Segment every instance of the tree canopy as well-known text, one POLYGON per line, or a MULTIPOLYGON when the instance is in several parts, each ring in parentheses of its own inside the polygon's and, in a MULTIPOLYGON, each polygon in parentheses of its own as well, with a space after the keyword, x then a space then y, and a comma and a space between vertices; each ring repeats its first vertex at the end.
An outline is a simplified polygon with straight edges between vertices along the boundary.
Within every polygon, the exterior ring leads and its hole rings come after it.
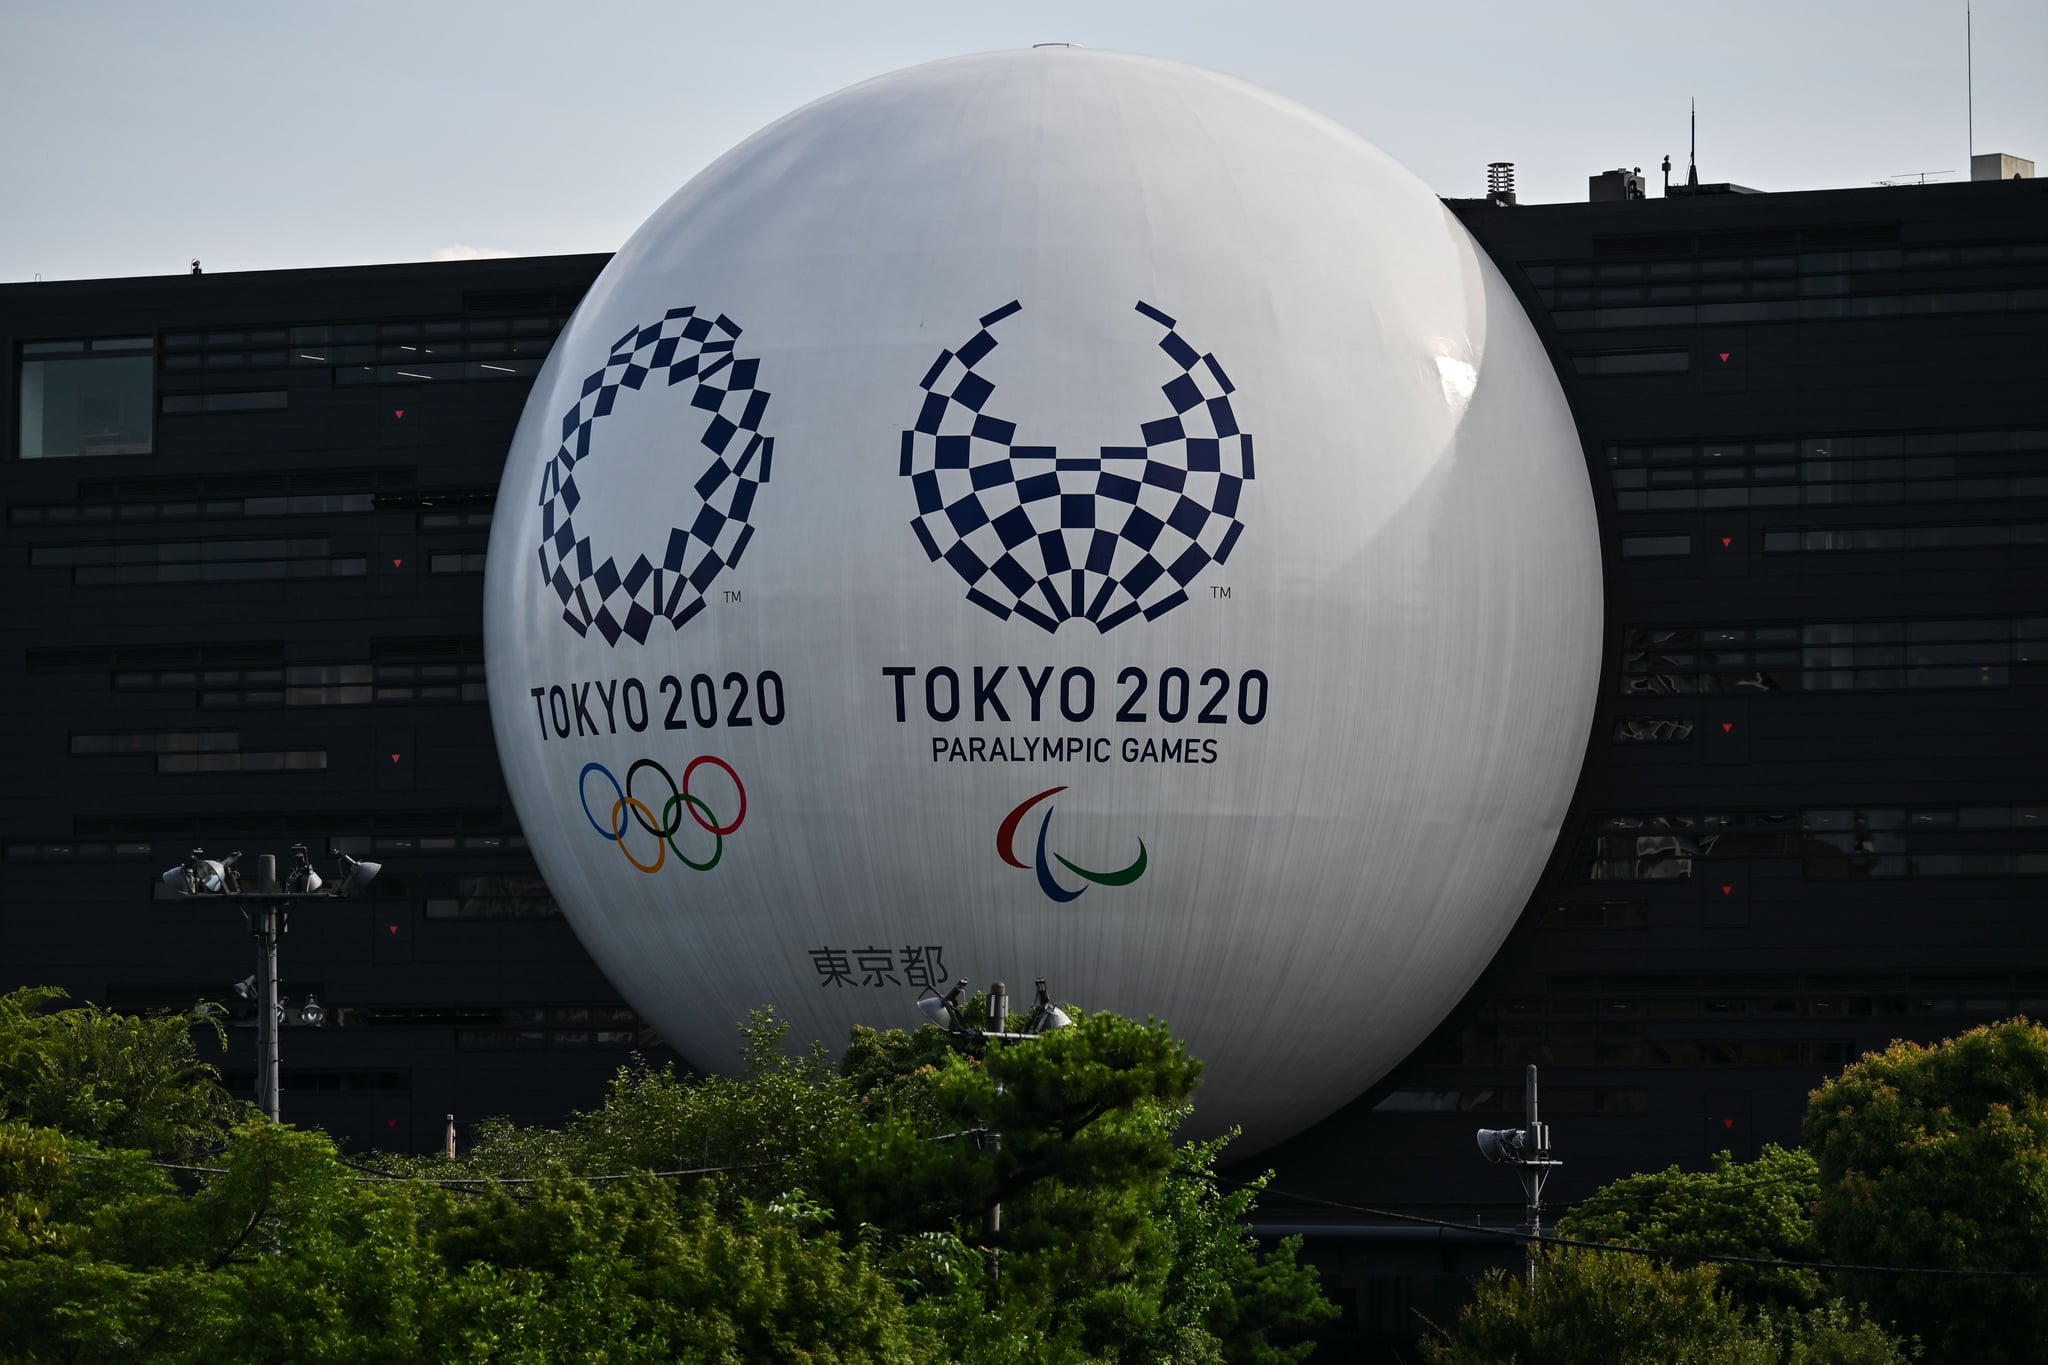
POLYGON ((1220 1187, 1212 1172, 1221 1145, 1176 1140, 1200 1068, 1164 1027, 1096 1013, 1030 1043, 997 1050, 935 1032, 858 1032, 838 1064, 820 1048, 788 1053, 785 1028, 764 1012, 743 1024, 741 1074, 694 1079, 636 1066, 621 1071, 602 1105, 556 1130, 490 1123, 460 1158, 342 1157, 325 1135, 271 1124, 229 1098, 195 1050, 191 1017, 129 1018, 94 1008, 51 1010, 52 993, 16 993, 0 1006, 0 1354, 19 1360, 907 1361, 1291 1362, 1308 1353, 1301 1330, 1334 1314, 1290 1243, 1262 1251, 1244 1226, 1257 1191, 1220 1187), (1004 1205, 1000 1287, 988 1285, 984 1217, 993 1201, 1004 1205), (57 1091, 60 1077, 91 1081, 69 1100, 57 1091))
MULTIPOLYGON (((1996 1270, 2048 1270, 2048 1030, 2023 1018, 1974 1029, 1934 1047, 1902 1042, 1862 1059, 1812 1094, 1804 1133, 1821 1177, 1814 1226, 1833 1259, 1849 1263, 1996 1270)), ((1866 1278, 1851 1283, 1893 1323, 1925 1341, 1934 1360, 1965 1359, 1990 1364, 2041 1360, 2048 1334, 2048 1280, 1866 1278)))

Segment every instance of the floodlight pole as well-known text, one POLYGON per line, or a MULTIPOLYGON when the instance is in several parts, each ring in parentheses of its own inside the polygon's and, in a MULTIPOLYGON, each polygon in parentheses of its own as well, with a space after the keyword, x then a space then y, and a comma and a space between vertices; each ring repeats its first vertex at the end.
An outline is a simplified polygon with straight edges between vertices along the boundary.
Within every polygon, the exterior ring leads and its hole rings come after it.
POLYGON ((264 901, 248 908, 252 934, 258 943, 258 1034, 256 1086, 259 1105, 272 1122, 280 1122, 280 981, 278 967, 279 943, 285 916, 284 908, 276 901, 264 901))
MULTIPOLYGON (((294 864, 288 880, 280 885, 275 854, 258 856, 255 888, 245 891, 233 868, 237 853, 216 866, 195 849, 183 868, 172 868, 157 880, 178 895, 228 901, 240 909, 259 950, 255 977, 256 1023, 255 1087, 258 1105, 272 1122, 281 1122, 281 984, 279 966, 280 939, 288 928, 290 908, 296 902, 339 899, 367 888, 382 866, 341 855, 342 872, 329 888, 312 868, 303 845, 294 846, 294 864)), ((302 1019, 316 1002, 309 995, 302 1019)))
POLYGON ((1525 1283, 1533 1294, 1537 1278, 1537 1252, 1542 1234, 1542 1191, 1549 1174, 1562 1163, 1549 1158, 1550 1145, 1547 1127, 1540 1120, 1538 1104, 1538 1068, 1532 1063, 1525 1070, 1525 1122, 1530 1155, 1514 1163, 1526 1195, 1526 1219, 1529 1237, 1525 1244, 1525 1283))
MULTIPOLYGON (((990 1203, 985 1214, 985 1232, 988 1286, 992 1301, 999 1292, 1000 1274, 1001 1203, 997 1201, 990 1203)), ((1004 982, 992 983, 988 997, 988 1025, 992 1048, 1004 1038, 1007 1019, 1007 991, 1004 982)), ((984 1135, 984 1149, 994 1157, 1001 1151, 1001 1134, 992 1128, 984 1135)), ((994 1083, 996 1095, 1003 1094, 1002 1082, 997 1079, 994 1083)))

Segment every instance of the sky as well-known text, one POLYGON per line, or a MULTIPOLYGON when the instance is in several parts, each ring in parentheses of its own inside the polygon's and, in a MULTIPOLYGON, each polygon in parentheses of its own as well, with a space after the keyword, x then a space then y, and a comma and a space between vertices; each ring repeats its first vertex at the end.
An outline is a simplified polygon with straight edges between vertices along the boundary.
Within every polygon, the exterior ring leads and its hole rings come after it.
MULTIPOLYGON (((547 3, 522 0, 0 1, 0 281, 181 273, 195 256, 215 271, 612 250, 694 173, 748 134, 804 103, 871 76, 950 55, 1056 41, 1144 53, 1218 69, 1270 88, 1349 126, 1448 196, 1482 194, 1488 161, 1513 160, 1523 201, 1582 200, 1589 173, 1641 165, 1656 195, 1662 156, 1685 168, 1688 99, 1698 99, 1700 176, 1772 190, 1857 187, 1896 177, 1968 178, 1964 0, 1570 0, 1401 4, 1104 0, 1015 4, 897 0, 547 3)), ((1975 147, 2048 161, 2048 1, 1974 0, 1975 147)))

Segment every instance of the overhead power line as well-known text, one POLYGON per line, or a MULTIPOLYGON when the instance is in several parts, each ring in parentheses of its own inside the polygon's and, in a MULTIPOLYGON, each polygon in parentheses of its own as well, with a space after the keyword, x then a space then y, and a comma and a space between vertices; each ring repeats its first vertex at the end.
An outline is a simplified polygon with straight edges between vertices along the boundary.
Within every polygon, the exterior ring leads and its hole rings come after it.
MULTIPOLYGON (((1383 1219, 1493 1237, 1516 1243, 1550 1245, 1641 1256, 1653 1259, 1858 1274, 1973 1279, 2048 1280, 2048 1270, 1988 1270, 1855 1264, 1756 1257, 1560 1237, 1553 1234, 1532 1235, 1526 1231, 1457 1222, 1365 1206, 1264 1186, 1264 1193, 1383 1219)), ((1249 1183, 1215 1176, 1219 1182, 1245 1188, 1256 1188, 1249 1183)))

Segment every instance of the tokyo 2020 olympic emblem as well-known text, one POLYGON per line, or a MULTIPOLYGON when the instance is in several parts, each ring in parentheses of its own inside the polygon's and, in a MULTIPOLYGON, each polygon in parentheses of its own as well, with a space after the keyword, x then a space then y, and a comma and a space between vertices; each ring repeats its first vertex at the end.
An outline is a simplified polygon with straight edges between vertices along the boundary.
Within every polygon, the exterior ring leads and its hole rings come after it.
MULTIPOLYGON (((609 768, 598 762, 585 763, 577 780, 583 812, 600 838, 617 845, 625 860, 640 872, 650 875, 661 872, 671 850, 681 864, 699 872, 710 872, 721 861, 726 837, 735 833, 745 821, 747 810, 746 790, 736 770, 722 758, 708 754, 695 757, 685 766, 680 783, 660 761, 641 757, 629 766, 623 784, 609 768), (737 797, 730 819, 723 822, 707 801, 691 790, 693 778, 707 764, 725 773, 737 797), (706 833, 714 840, 704 860, 692 859, 675 840, 678 833, 690 833, 685 819, 694 825, 698 842, 706 833), (610 786, 614 798, 602 823, 589 801, 593 773, 610 786), (653 791, 645 801, 634 794, 634 783, 643 771, 650 771, 667 785, 667 798, 653 791), (636 824, 654 852, 650 862, 636 857, 627 836, 636 824), (653 805, 657 800, 661 804, 658 816, 653 805)), ((600 798, 598 810, 607 809, 600 798)))
POLYGON ((1084 619, 1105 633, 1137 615, 1154 620, 1188 600, 1187 586, 1211 563, 1226 562, 1243 529, 1237 515, 1242 486, 1254 477, 1252 436, 1240 430, 1231 402, 1233 385, 1213 355, 1198 352, 1178 334, 1176 320, 1141 300, 1134 310, 1166 332, 1157 344, 1171 363, 1161 390, 1171 410, 1141 425, 1134 443, 1104 444, 1092 455, 1018 442, 1018 425, 991 412, 995 386, 975 369, 999 345, 991 330, 1022 307, 1013 301, 980 318, 980 330, 956 351, 943 351, 920 383, 926 394, 915 427, 902 433, 899 474, 912 482, 919 513, 911 525, 931 561, 945 560, 968 586, 967 599, 1004 620, 1017 614, 1051 633, 1070 618, 1084 619))
POLYGON ((769 480, 774 442, 759 431, 771 395, 757 386, 759 361, 735 355, 741 328, 722 314, 711 320, 687 306, 670 309, 659 322, 630 330, 613 343, 605 365, 585 378, 577 401, 562 415, 560 448, 545 466, 540 489, 541 524, 540 573, 562 602, 564 620, 581 636, 594 628, 614 647, 624 635, 642 644, 657 618, 678 629, 704 608, 706 590, 722 571, 738 564, 754 531, 750 518, 759 486, 769 480), (599 544, 574 519, 583 495, 577 481, 614 476, 604 461, 601 421, 652 379, 670 387, 690 383, 689 405, 706 415, 696 444, 711 455, 710 465, 700 469, 694 448, 683 438, 673 456, 685 464, 674 478, 660 473, 646 494, 660 497, 678 483, 693 488, 697 506, 687 524, 671 526, 664 544, 612 547, 599 544))

